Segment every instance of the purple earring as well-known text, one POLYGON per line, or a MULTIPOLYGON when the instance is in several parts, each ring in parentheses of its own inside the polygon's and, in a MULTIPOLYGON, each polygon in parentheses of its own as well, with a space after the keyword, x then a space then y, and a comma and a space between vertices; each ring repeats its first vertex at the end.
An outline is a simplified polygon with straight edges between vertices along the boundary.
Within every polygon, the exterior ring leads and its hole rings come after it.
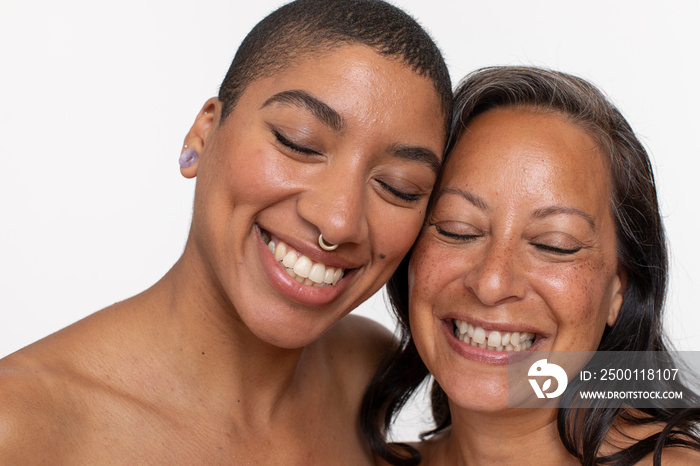
POLYGON ((198 158, 198 153, 193 149, 189 149, 185 144, 185 150, 181 154, 179 158, 179 164, 181 168, 188 168, 196 162, 198 158))

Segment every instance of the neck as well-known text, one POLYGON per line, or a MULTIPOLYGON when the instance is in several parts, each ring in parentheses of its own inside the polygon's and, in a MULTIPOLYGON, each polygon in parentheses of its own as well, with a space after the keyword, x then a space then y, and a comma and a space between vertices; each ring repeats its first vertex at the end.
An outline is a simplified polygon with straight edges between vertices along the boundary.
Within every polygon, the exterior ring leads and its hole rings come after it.
POLYGON ((309 371, 304 369, 320 354, 312 347, 288 349, 276 347, 260 339, 249 330, 239 318, 234 307, 211 279, 201 262, 193 261, 186 248, 185 254, 157 284, 143 295, 148 304, 149 312, 157 341, 168 348, 160 354, 168 354, 166 363, 180 378, 179 382, 192 393, 204 394, 205 401, 220 406, 234 406, 236 419, 248 419, 248 423, 273 421, 284 400, 296 397, 308 379, 309 371))
POLYGON ((497 464, 502 465, 547 464, 577 464, 574 458, 566 451, 559 438, 556 423, 557 410, 547 409, 509 409, 503 412, 489 413, 467 411, 451 404, 452 428, 437 439, 435 448, 431 458, 436 458, 428 464, 464 465, 473 466, 497 464))

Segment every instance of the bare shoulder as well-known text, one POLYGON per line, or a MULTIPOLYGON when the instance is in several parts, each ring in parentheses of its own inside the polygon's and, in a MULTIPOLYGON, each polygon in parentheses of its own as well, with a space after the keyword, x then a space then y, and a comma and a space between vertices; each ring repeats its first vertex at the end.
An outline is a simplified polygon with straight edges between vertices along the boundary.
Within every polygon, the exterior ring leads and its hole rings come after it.
MULTIPOLYGON (((662 453, 662 465, 667 466, 696 465, 700 464, 700 452, 686 448, 673 447, 664 449, 662 453)), ((648 465, 654 464, 650 457, 648 465)))
MULTIPOLYGON (((601 453, 607 455, 628 447, 650 436, 661 432, 666 425, 659 423, 655 423, 643 425, 634 425, 618 423, 618 425, 614 426, 607 435, 605 444, 601 447, 601 453)), ((676 446, 663 447, 661 458, 661 464, 665 466, 695 465, 700 464, 700 451, 692 448, 676 446)), ((653 453, 650 453, 636 464, 653 466, 653 453)))
MULTIPOLYGON (((700 452, 689 448, 675 447, 668 447, 663 449, 661 457, 661 465, 666 466, 681 466, 692 465, 694 466, 700 464, 700 452)), ((653 454, 649 454, 636 464, 639 466, 653 466, 653 454)))
POLYGON ((62 412, 70 409, 68 400, 62 397, 63 389, 59 387, 52 378, 46 376, 45 368, 30 359, 18 354, 0 361, 0 416, 0 464, 25 464, 29 462, 55 461, 67 444, 63 439, 66 435, 70 435, 70 429, 64 421, 62 412))
POLYGON ((102 373, 114 373, 105 367, 115 368, 119 360, 114 351, 107 351, 109 347, 118 348, 113 339, 120 326, 104 318, 105 312, 101 311, 26 347, 0 360, 0 464, 49 464, 74 459, 80 446, 94 429, 95 412, 107 412, 119 403, 124 404, 117 391, 109 388, 102 373))

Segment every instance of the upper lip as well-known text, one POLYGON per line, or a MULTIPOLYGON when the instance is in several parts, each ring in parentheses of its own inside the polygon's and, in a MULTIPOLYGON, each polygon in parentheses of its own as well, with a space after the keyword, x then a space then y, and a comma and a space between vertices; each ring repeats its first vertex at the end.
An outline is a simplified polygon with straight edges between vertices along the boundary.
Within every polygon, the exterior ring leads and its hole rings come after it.
POLYGON ((350 261, 336 253, 331 253, 321 250, 317 243, 305 240, 300 240, 297 238, 278 233, 258 225, 260 229, 264 230, 315 262, 319 262, 325 265, 337 268, 350 269, 357 268, 361 265, 354 261, 350 261))

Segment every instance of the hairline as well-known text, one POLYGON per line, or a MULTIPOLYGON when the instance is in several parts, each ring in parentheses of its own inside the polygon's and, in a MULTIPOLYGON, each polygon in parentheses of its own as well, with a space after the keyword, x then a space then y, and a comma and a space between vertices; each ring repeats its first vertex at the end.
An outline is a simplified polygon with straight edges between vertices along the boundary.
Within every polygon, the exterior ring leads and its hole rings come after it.
POLYGON ((344 48, 357 47, 362 47, 372 51, 386 60, 398 62, 418 76, 428 81, 441 109, 442 116, 446 121, 446 134, 449 134, 450 117, 448 113, 451 109, 445 108, 437 85, 437 81, 430 78, 427 71, 423 71, 416 66, 412 66, 401 53, 385 53, 379 48, 368 44, 360 40, 349 37, 339 37, 335 38, 323 38, 305 46, 302 50, 296 50, 283 59, 273 63, 268 63, 261 66, 259 71, 255 74, 241 86, 240 90, 234 99, 221 107, 219 126, 223 126, 228 117, 234 110, 242 96, 252 84, 265 79, 269 79, 309 60, 324 58, 333 54, 344 48))

